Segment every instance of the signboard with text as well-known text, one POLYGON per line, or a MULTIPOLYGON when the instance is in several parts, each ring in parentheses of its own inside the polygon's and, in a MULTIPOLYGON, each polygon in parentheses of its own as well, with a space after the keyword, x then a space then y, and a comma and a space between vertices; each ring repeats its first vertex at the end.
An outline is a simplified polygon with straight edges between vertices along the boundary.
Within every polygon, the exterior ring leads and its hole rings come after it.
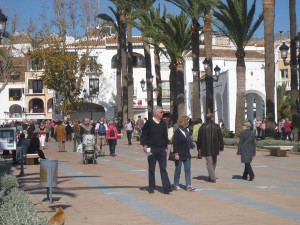
POLYGON ((14 127, 3 127, 5 128, 0 128, 0 150, 16 150, 16 146, 17 142, 16 137, 16 128, 14 127))

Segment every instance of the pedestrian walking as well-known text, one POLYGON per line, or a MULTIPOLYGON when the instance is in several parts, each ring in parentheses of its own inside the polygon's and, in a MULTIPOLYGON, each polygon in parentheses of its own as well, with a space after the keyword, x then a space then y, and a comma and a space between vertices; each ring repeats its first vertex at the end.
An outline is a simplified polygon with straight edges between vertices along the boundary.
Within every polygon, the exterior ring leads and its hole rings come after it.
POLYGON ((136 129, 138 133, 139 141, 142 133, 142 131, 144 124, 144 120, 140 117, 142 116, 138 116, 138 119, 136 123, 136 129))
POLYGON ((166 168, 167 162, 167 157, 168 136, 167 125, 162 119, 164 113, 162 107, 158 106, 154 112, 154 118, 150 119, 144 124, 143 131, 141 137, 141 142, 143 147, 143 151, 148 154, 148 165, 149 175, 148 173, 149 188, 148 190, 150 194, 154 193, 155 187, 155 172, 156 162, 158 162, 160 168, 160 172, 162 184, 164 190, 164 194, 169 194, 172 190, 171 184, 168 175, 166 168))
MULTIPOLYGON (((197 141, 199 130, 202 124, 202 120, 201 118, 197 118, 194 123, 193 130, 193 136, 192 134, 193 140, 196 144, 197 142, 197 141)), ((200 150, 198 149, 200 148, 197 148, 198 152, 197 157, 200 159, 202 159, 200 150)))
POLYGON ((186 187, 186 191, 192 191, 196 189, 191 184, 191 158, 190 149, 195 147, 192 141, 191 135, 190 134, 188 130, 189 122, 188 117, 186 116, 182 116, 178 118, 177 123, 179 126, 178 128, 175 132, 173 138, 173 151, 175 155, 175 164, 174 183, 174 187, 176 191, 181 190, 180 186, 179 186, 182 163, 184 166, 185 175, 186 187))
POLYGON ((46 135, 46 128, 43 122, 41 122, 41 124, 39 126, 38 131, 40 143, 41 146, 39 147, 42 149, 44 149, 45 145, 46 135))
POLYGON ((74 120, 73 125, 73 135, 72 133, 73 139, 73 151, 76 152, 79 144, 81 143, 81 138, 80 131, 81 127, 78 121, 76 120, 74 120))
POLYGON ((95 130, 95 134, 97 138, 96 145, 96 149, 97 155, 101 157, 105 156, 105 150, 106 140, 107 128, 107 124, 105 123, 103 118, 102 117, 96 125, 95 130))
POLYGON ((56 131, 54 131, 55 133, 57 143, 58 141, 58 146, 59 152, 63 152, 67 151, 65 150, 66 134, 66 130, 64 125, 63 125, 61 120, 60 119, 57 123, 57 124, 54 130, 56 131))
POLYGON ((128 117, 127 122, 125 125, 125 128, 127 136, 128 141, 128 145, 131 145, 132 144, 131 139, 132 139, 132 135, 134 128, 134 127, 130 119, 128 117))
POLYGON ((215 168, 216 170, 217 161, 217 157, 219 154, 219 152, 224 150, 224 146, 223 137, 220 126, 214 122, 213 114, 209 112, 206 116, 206 122, 200 127, 197 140, 197 147, 201 152, 201 156, 206 158, 206 163, 209 177, 208 180, 209 182, 216 183, 215 168))
POLYGON ((73 130, 69 122, 66 122, 66 125, 65 129, 66 127, 66 132, 67 140, 65 141, 72 141, 72 136, 73 130))
POLYGON ((106 138, 108 141, 110 153, 110 156, 116 156, 115 149, 117 143, 118 135, 118 131, 116 127, 113 122, 114 121, 110 121, 109 124, 107 131, 106 138))
POLYGON ((251 124, 248 122, 244 122, 243 125, 243 130, 240 137, 238 145, 238 150, 237 155, 241 155, 241 163, 244 163, 245 165, 243 176, 243 179, 246 180, 248 179, 248 174, 250 177, 249 181, 253 181, 255 177, 252 169, 251 164, 253 158, 256 154, 256 146, 253 134, 250 128, 251 124))

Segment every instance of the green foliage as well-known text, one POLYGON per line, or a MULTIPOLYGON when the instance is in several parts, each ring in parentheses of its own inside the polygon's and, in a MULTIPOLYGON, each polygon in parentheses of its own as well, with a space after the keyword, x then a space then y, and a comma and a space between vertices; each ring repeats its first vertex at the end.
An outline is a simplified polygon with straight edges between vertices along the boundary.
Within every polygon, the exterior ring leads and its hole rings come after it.
POLYGON ((48 223, 46 218, 40 217, 37 214, 34 208, 34 204, 30 201, 29 197, 25 192, 20 190, 16 188, 13 188, 9 193, 7 196, 3 197, 3 201, 0 206, 0 224, 4 224, 25 225, 47 225, 48 223))
POLYGON ((226 129, 222 129, 223 138, 233 138, 234 136, 234 135, 233 131, 230 131, 226 129))
MULTIPOLYGON (((300 151, 300 142, 293 142, 281 140, 267 139, 263 140, 256 140, 256 147, 261 149, 265 146, 294 146, 293 151, 298 152, 296 151, 300 151)), ((228 146, 237 146, 239 139, 237 138, 224 138, 224 144, 228 146)))
POLYGON ((4 174, 4 175, 0 177, 0 190, 4 190, 8 191, 19 186, 18 180, 17 177, 11 174, 4 174))
POLYGON ((5 162, 3 158, 0 157, 0 177, 4 175, 5 174, 10 174, 11 172, 11 165, 5 162))
POLYGON ((281 84, 283 85, 277 86, 276 92, 277 90, 277 110, 278 118, 291 118, 291 112, 290 108, 291 104, 291 97, 286 91, 286 85, 285 83, 281 84))

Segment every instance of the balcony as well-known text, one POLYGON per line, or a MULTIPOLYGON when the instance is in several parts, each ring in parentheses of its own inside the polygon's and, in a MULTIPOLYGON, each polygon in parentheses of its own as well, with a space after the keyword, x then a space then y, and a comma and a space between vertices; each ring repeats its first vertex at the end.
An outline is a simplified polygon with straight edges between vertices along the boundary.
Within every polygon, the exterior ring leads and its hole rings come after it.
POLYGON ((45 94, 45 90, 43 89, 25 89, 25 95, 44 95, 45 94))

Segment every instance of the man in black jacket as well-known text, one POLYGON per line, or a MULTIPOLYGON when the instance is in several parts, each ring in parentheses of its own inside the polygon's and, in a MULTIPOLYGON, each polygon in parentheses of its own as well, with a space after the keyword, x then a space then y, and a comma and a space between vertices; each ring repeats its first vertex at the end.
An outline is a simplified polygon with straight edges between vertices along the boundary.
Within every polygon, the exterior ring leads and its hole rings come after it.
POLYGON ((154 113, 154 117, 146 122, 142 130, 141 141, 143 147, 143 151, 147 154, 151 154, 148 157, 149 181, 149 190, 148 190, 150 194, 154 193, 155 185, 155 171, 156 161, 158 161, 160 169, 162 184, 164 190, 164 194, 169 194, 172 190, 171 185, 166 168, 167 159, 166 158, 167 154, 168 136, 167 128, 166 124, 162 119, 164 111, 162 107, 158 106, 154 113))
POLYGON ((219 155, 219 152, 224 150, 224 146, 223 137, 220 126, 214 122, 212 113, 208 113, 206 117, 206 123, 203 124, 200 128, 198 133, 197 144, 198 150, 202 151, 201 152, 201 156, 204 156, 206 159, 207 168, 209 176, 209 182, 216 183, 215 168, 216 168, 217 160, 217 155, 219 155))

